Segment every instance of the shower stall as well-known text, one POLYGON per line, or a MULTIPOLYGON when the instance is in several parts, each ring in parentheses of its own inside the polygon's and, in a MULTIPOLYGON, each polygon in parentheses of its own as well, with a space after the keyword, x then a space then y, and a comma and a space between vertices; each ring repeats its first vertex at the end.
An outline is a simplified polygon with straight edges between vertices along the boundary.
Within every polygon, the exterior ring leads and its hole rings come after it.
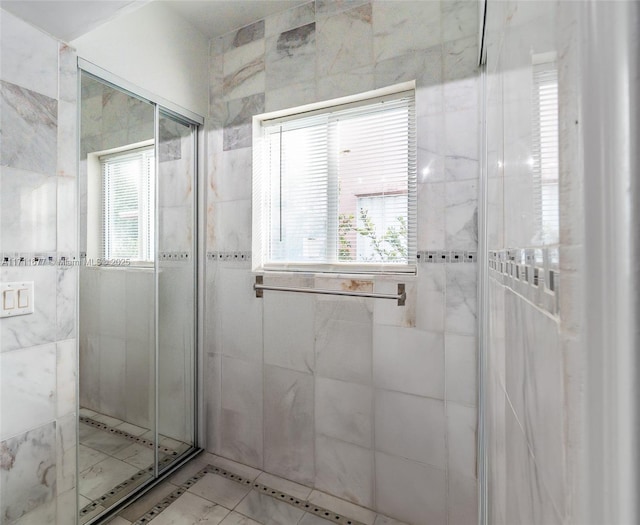
POLYGON ((196 383, 197 353, 197 225, 196 216, 197 132, 201 118, 140 92, 92 65, 81 61, 79 200, 80 226, 79 349, 79 448, 78 465, 79 523, 90 523, 102 517, 198 452, 196 383))

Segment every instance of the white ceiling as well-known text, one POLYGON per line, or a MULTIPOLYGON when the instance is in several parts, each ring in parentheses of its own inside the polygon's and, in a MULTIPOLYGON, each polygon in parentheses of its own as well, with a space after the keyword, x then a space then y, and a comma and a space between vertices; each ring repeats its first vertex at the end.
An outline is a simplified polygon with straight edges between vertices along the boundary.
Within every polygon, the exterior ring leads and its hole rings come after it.
POLYGON ((210 38, 224 34, 230 31, 244 26, 270 15, 304 3, 309 0, 161 0, 188 21, 202 33, 210 38))
MULTIPOLYGON (((0 6, 22 19, 61 40, 69 42, 89 32, 99 26, 119 16, 125 15, 149 2, 151 0, 0 0, 0 6)), ((162 2, 188 21, 203 34, 210 38, 221 35, 231 30, 244 26, 267 16, 305 2, 305 0, 152 0, 162 2)))
POLYGON ((146 3, 150 0, 0 0, 0 6, 18 17, 63 41, 69 42, 116 17, 128 13, 146 3))

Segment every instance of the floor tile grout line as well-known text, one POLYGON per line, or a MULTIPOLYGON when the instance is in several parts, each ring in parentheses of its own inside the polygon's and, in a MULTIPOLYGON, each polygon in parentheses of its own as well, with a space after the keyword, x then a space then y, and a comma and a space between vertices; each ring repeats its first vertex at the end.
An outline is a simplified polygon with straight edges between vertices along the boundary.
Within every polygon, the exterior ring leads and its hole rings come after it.
MULTIPOLYGON (((258 483, 226 469, 209 464, 204 467, 193 476, 181 484, 177 490, 173 492, 151 507, 149 511, 141 516, 133 525, 146 525, 156 517, 207 474, 217 475, 233 481, 246 487, 252 486, 246 496, 254 489, 257 493, 266 495, 301 510, 306 513, 313 514, 329 522, 348 525, 366 525, 353 519, 312 503, 307 499, 297 498, 291 495, 268 486, 258 483)), ((230 511, 242 513, 237 510, 239 503, 230 511)), ((216 505, 225 507, 213 501, 216 505)))

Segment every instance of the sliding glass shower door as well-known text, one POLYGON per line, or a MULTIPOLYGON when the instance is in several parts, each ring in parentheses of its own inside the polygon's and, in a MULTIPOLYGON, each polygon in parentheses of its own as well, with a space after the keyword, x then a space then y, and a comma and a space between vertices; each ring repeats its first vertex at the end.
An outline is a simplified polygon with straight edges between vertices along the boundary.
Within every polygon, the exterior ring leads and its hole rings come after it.
POLYGON ((197 451, 196 432, 196 299, 196 208, 197 124, 162 107, 151 100, 118 87, 117 83, 83 71, 81 77, 80 179, 79 184, 81 266, 79 288, 80 311, 79 333, 80 387, 78 459, 79 524, 95 523, 197 451))
POLYGON ((158 351, 158 411, 157 415, 159 448, 161 452, 160 471, 170 466, 174 459, 194 445, 195 435, 195 352, 196 330, 195 203, 195 126, 158 109, 157 217, 158 256, 156 262, 158 295, 158 327, 157 331, 158 351))

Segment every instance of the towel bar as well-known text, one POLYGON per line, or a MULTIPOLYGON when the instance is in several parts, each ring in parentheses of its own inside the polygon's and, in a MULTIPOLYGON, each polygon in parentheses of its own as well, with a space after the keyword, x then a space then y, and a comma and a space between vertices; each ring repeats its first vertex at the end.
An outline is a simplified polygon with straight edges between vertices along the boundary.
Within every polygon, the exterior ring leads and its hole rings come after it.
POLYGON ((389 294, 369 292, 359 292, 343 290, 332 290, 308 288, 288 287, 283 286, 263 285, 263 276, 256 276, 256 281, 253 287, 256 293, 256 297, 261 298, 264 290, 293 292, 296 293, 305 293, 331 295, 360 297, 398 300, 397 301, 398 306, 404 306, 406 299, 405 284, 398 283, 397 294, 389 294))

